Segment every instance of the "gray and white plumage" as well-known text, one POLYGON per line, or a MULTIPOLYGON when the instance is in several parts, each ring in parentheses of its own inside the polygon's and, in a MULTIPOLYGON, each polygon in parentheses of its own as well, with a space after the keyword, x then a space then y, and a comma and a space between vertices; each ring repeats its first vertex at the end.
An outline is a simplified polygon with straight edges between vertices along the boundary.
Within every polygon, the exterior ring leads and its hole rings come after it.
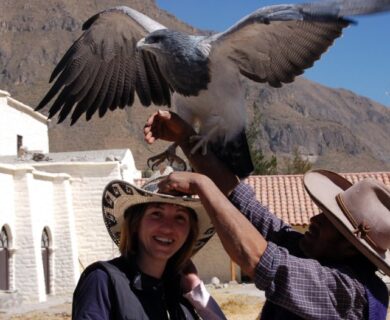
MULTIPOLYGON (((169 106, 174 105, 179 115, 192 124, 198 122, 201 138, 196 148, 204 148, 208 142, 216 144, 216 149, 220 150, 229 143, 240 146, 243 138, 242 133, 245 129, 245 99, 240 76, 275 87, 291 82, 306 69, 312 66, 351 22, 346 17, 390 10, 390 0, 329 0, 304 4, 278 5, 261 8, 243 18, 226 31, 208 36, 189 35, 182 32, 167 29, 159 23, 128 7, 116 7, 100 12, 86 21, 83 26, 84 33, 74 43, 53 71, 50 81, 57 80, 35 110, 43 108, 58 94, 49 111, 49 119, 59 112, 58 121, 62 121, 70 114, 72 125, 85 113, 88 121, 96 111, 101 117, 109 110, 133 105, 135 92, 144 106, 152 104, 169 106), (241 137, 238 143, 234 143, 235 137, 241 137)), ((250 160, 243 164, 241 177, 250 173, 251 166, 250 160)), ((249 150, 245 150, 243 157, 249 157, 249 150)))

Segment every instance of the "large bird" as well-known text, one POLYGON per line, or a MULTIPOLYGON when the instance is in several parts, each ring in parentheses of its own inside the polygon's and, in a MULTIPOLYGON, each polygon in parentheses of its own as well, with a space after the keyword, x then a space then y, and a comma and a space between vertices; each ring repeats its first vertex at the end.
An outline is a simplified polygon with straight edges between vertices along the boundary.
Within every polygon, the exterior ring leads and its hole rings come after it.
POLYGON ((107 111, 133 105, 135 92, 142 105, 174 105, 179 115, 193 125, 198 124, 199 136, 195 137, 194 153, 200 149, 204 154, 209 146, 241 178, 246 177, 253 169, 245 133, 245 96, 240 76, 275 87, 291 82, 307 68, 312 66, 351 22, 347 17, 390 10, 390 0, 326 0, 312 3, 268 6, 257 10, 242 19, 224 32, 206 36, 191 35, 178 31, 170 30, 136 10, 124 6, 111 8, 98 13, 87 20, 82 27, 84 31, 68 50, 53 71, 49 82, 57 79, 35 110, 43 108, 58 94, 49 111, 49 119, 59 112, 58 122, 62 122, 70 114, 72 125, 85 113, 88 121, 96 111, 101 118, 107 111))

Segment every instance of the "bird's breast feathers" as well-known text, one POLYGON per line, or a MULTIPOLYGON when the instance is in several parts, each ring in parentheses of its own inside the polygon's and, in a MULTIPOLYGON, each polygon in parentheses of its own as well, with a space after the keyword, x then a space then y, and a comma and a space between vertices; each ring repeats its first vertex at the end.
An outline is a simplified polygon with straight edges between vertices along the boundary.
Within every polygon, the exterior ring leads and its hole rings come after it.
POLYGON ((220 65, 213 65, 211 81, 208 86, 207 90, 201 90, 198 96, 186 97, 174 93, 173 102, 179 115, 191 123, 198 122, 201 134, 208 132, 218 126, 211 140, 215 140, 218 138, 230 139, 245 128, 246 120, 246 106, 244 93, 241 87, 240 75, 235 71, 229 68, 225 64, 225 68, 220 65))

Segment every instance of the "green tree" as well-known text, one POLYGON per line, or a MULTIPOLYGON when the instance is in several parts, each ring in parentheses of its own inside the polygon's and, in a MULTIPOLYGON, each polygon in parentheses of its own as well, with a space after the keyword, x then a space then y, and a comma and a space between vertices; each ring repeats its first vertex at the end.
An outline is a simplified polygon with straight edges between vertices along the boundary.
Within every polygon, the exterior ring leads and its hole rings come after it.
POLYGON ((260 112, 259 112, 257 107, 254 103, 253 107, 254 111, 254 117, 252 122, 247 131, 247 138, 251 154, 252 162, 254 166, 253 174, 262 175, 270 175, 277 174, 277 159, 275 155, 271 155, 271 159, 267 159, 260 148, 256 146, 256 140, 261 134, 259 127, 261 116, 260 112))
POLYGON ((272 155, 270 160, 266 159, 261 149, 259 149, 255 150, 251 149, 252 163, 253 161, 254 169, 253 174, 260 175, 272 175, 277 174, 277 159, 275 155, 272 155))
POLYGON ((288 159, 286 165, 286 173, 289 174, 303 174, 310 170, 312 167, 312 165, 309 160, 303 158, 301 154, 298 149, 299 148, 294 148, 293 154, 293 158, 292 159, 288 159))

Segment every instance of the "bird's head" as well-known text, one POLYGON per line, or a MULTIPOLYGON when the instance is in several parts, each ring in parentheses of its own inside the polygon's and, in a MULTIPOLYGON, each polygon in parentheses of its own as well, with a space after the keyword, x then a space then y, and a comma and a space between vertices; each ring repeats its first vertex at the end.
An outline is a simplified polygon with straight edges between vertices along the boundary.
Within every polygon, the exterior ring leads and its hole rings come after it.
POLYGON ((196 42, 193 36, 187 34, 182 32, 166 29, 161 29, 153 32, 149 34, 144 38, 140 40, 137 44, 137 48, 141 50, 145 50, 153 53, 156 55, 163 55, 165 54, 170 55, 173 53, 182 54, 193 54, 192 52, 196 47, 196 42))
POLYGON ((202 37, 190 35, 182 32, 166 29, 161 29, 151 33, 137 43, 137 49, 152 53, 156 58, 161 71, 169 81, 174 90, 185 95, 190 95, 197 94, 201 89, 205 89, 210 79, 208 69, 208 61, 209 50, 208 46, 202 43, 202 37), (194 76, 189 77, 190 73, 194 76))
POLYGON ((169 42, 171 41, 168 39, 173 37, 170 34, 167 29, 162 29, 153 32, 149 34, 145 37, 138 41, 137 45, 137 49, 139 50, 143 50, 151 52, 155 54, 160 54, 164 52, 170 47, 169 42))

